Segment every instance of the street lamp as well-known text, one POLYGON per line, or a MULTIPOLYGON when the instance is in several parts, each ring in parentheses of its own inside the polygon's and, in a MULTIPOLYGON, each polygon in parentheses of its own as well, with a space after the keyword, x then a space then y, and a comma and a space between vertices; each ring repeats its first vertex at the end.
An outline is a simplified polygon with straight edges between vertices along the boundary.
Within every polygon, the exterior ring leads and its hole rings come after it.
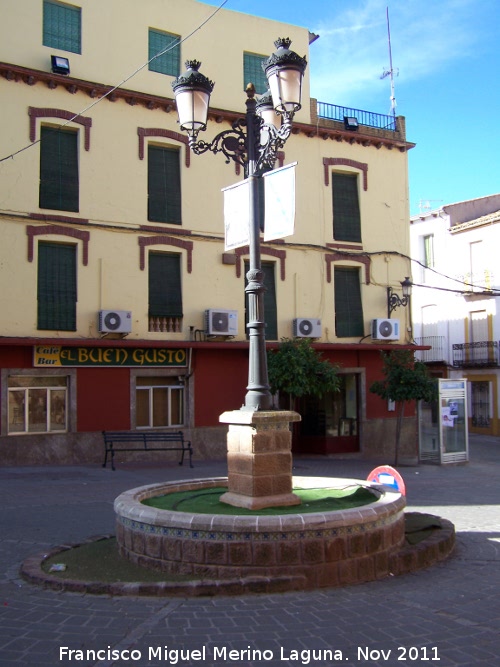
POLYGON ((388 318, 390 318, 391 312, 398 307, 406 307, 410 302, 412 283, 408 276, 404 281, 401 281, 402 291, 402 299, 398 294, 394 293, 391 287, 387 287, 387 298, 388 314, 388 318))
POLYGON ((275 43, 276 50, 262 65, 267 77, 270 91, 257 101, 253 84, 247 85, 246 116, 233 122, 232 129, 221 132, 209 143, 198 139, 198 133, 206 129, 210 95, 215 84, 199 72, 200 62, 195 60, 186 62, 187 71, 172 82, 179 118, 180 128, 188 133, 190 149, 197 155, 210 151, 215 154, 222 152, 228 162, 233 161, 243 167, 250 188, 249 235, 250 266, 247 276, 246 292, 248 296, 249 367, 247 392, 242 410, 270 410, 272 406, 272 397, 269 389, 265 340, 264 295, 263 273, 261 268, 260 235, 261 228, 258 181, 264 173, 274 167, 278 152, 284 145, 291 133, 293 116, 301 107, 302 79, 308 61, 289 49, 291 42, 289 38, 280 38, 275 43))

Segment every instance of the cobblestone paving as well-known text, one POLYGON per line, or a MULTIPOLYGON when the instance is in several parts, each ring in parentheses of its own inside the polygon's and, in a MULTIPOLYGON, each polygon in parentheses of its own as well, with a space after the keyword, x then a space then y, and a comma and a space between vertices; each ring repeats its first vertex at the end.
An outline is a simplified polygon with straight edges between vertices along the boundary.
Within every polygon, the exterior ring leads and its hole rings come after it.
MULTIPOLYGON (((408 509, 444 516, 457 526, 457 548, 451 559, 432 568, 409 575, 361 585, 302 593, 208 598, 146 598, 95 596, 45 590, 22 581, 17 572, 24 558, 54 546, 114 531, 113 499, 124 490, 169 479, 207 477, 226 474, 224 463, 196 462, 193 470, 171 466, 121 466, 114 472, 96 466, 0 468, 0 667, 53 667, 64 665, 159 667, 165 665, 277 665, 284 666, 340 664, 370 666, 424 665, 476 667, 500 665, 500 438, 471 437, 469 465, 440 467, 425 465, 401 469, 407 488, 408 509)), ((365 478, 374 465, 350 460, 299 459, 295 461, 296 474, 365 478)))

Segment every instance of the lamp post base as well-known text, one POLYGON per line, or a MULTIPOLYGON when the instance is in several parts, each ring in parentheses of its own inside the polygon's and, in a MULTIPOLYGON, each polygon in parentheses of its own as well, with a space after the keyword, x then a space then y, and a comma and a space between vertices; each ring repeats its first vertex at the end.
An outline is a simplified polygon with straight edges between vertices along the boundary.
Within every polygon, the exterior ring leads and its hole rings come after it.
POLYGON ((221 496, 221 501, 234 506, 250 509, 262 509, 268 507, 300 505, 300 498, 293 493, 291 444, 292 434, 289 427, 290 423, 302 420, 298 413, 289 411, 261 411, 235 410, 221 415, 218 421, 229 424, 227 438, 228 492, 221 496))

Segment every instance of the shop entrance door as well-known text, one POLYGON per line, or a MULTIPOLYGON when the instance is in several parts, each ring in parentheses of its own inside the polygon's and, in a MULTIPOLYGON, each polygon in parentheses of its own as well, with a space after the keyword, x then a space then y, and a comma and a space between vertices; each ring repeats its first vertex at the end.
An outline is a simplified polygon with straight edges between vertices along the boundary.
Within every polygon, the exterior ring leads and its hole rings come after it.
POLYGON ((304 397, 298 400, 297 411, 302 415, 302 421, 298 423, 294 441, 294 451, 303 454, 321 454, 352 453, 360 451, 359 428, 359 374, 355 373, 340 374, 340 391, 327 394, 320 398, 312 396, 304 397))

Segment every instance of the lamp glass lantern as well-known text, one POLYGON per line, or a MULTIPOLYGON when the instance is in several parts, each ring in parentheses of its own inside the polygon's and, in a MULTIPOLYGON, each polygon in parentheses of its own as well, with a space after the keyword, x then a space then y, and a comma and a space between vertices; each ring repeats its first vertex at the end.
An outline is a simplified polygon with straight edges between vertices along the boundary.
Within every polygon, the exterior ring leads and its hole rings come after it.
POLYGON ((293 114, 301 108, 302 83, 307 61, 289 49, 291 42, 290 38, 280 38, 275 42, 276 50, 262 65, 267 77, 275 109, 278 113, 293 114))
POLYGON ((180 129, 187 131, 189 135, 196 136, 198 132, 206 129, 210 96, 215 84, 198 71, 201 64, 199 61, 194 60, 185 62, 187 69, 185 73, 177 78, 173 83, 173 87, 179 119, 180 129))
POLYGON ((405 280, 401 282, 402 290, 403 297, 407 297, 411 296, 411 293, 412 283, 409 277, 405 277, 405 280))
POLYGON ((258 99, 256 106, 256 112, 262 119, 265 125, 273 125, 278 131, 281 125, 281 117, 274 108, 273 100, 270 89, 258 99))

